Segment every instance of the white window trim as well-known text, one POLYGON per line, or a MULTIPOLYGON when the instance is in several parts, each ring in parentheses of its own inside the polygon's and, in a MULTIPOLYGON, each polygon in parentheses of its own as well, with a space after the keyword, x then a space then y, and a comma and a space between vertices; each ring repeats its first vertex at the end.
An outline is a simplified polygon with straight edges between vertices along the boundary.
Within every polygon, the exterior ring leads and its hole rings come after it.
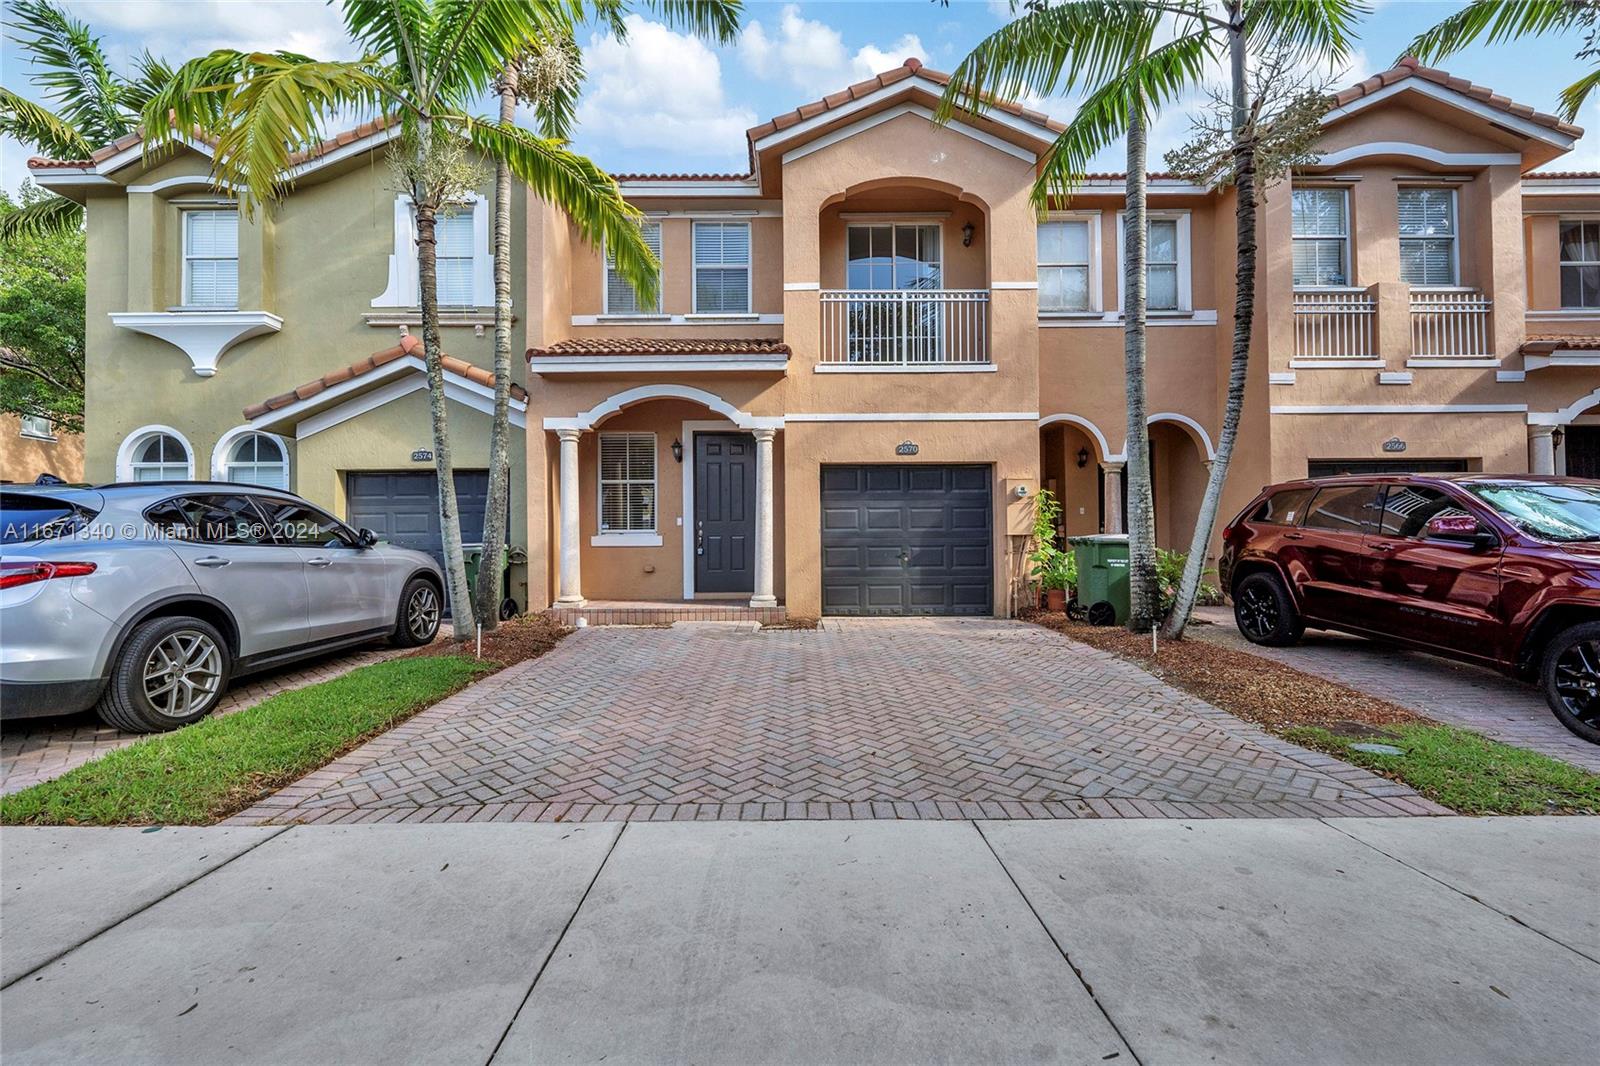
MULTIPOLYGON (((592 546, 657 546, 661 545, 660 530, 660 472, 659 439, 654 431, 617 430, 597 432, 595 453, 596 493, 595 534, 591 539, 592 546), (653 475, 651 479, 654 523, 650 530, 604 530, 599 527, 604 519, 604 488, 607 482, 603 475, 602 455, 604 438, 610 436, 648 436, 651 441, 651 452, 653 459, 653 475)), ((620 483, 630 484, 641 483, 629 478, 620 483)))
POLYGON ((20 415, 19 420, 20 425, 19 435, 25 438, 46 441, 56 441, 57 437, 54 430, 54 423, 48 417, 40 415, 20 415), (31 429, 29 423, 34 420, 42 421, 46 428, 42 432, 36 429, 31 429))
MULTIPOLYGON (((1299 292, 1342 292, 1365 291, 1353 283, 1353 262, 1352 249, 1353 239, 1351 223, 1351 199, 1349 186, 1310 182, 1293 186, 1291 190, 1291 216, 1293 207, 1292 192, 1301 189, 1315 189, 1339 192, 1344 200, 1344 232, 1339 238, 1342 250, 1342 269, 1347 283, 1342 285, 1307 285, 1293 284, 1293 290, 1299 292)), ((1291 275, 1293 271, 1292 254, 1294 242, 1300 240, 1324 241, 1336 239, 1327 235, 1299 237, 1293 234, 1291 217, 1291 275)))
MULTIPOLYGON (((1594 215, 1561 215, 1557 220, 1558 286, 1558 297, 1562 288, 1561 275, 1567 267, 1582 267, 1591 266, 1600 267, 1600 259, 1567 261, 1563 258, 1560 237, 1560 227, 1564 224, 1571 223, 1586 224, 1593 223, 1600 224, 1594 215)), ((1600 312, 1600 304, 1592 305, 1569 305, 1562 303, 1561 310, 1595 313, 1600 312)))
POLYGON ((609 301, 611 264, 607 249, 602 242, 600 258, 601 276, 602 316, 625 320, 670 320, 673 316, 664 313, 665 253, 665 230, 662 219, 648 218, 642 222, 657 226, 660 235, 658 241, 661 251, 658 257, 658 282, 656 310, 621 311, 612 312, 609 301))
MULTIPOLYGON (((421 306, 417 257, 417 231, 412 198, 407 194, 398 194, 394 203, 394 245, 389 257, 386 289, 372 300, 369 306, 413 309, 421 306)), ((460 199, 463 205, 471 205, 473 216, 473 307, 491 310, 495 304, 489 200, 477 192, 469 192, 460 199)))
POLYGON ((231 203, 197 204, 180 207, 181 310, 234 311, 239 309, 237 292, 239 285, 239 262, 237 229, 240 217, 237 205, 231 203), (188 250, 188 230, 192 219, 200 214, 222 211, 230 212, 235 215, 236 235, 236 251, 231 260, 234 264, 236 295, 233 304, 196 304, 191 301, 189 265, 191 261, 224 261, 228 257, 206 256, 191 256, 188 250))
POLYGON ((210 468, 212 481, 228 482, 229 455, 239 439, 247 435, 256 434, 270 438, 278 444, 283 453, 287 491, 293 491, 293 460, 287 437, 264 431, 248 424, 231 428, 219 438, 211 454, 210 468))
POLYGON ((127 435, 119 446, 116 459, 116 478, 118 482, 130 482, 134 480, 134 455, 149 437, 158 434, 166 434, 177 440, 184 448, 187 458, 187 467, 184 480, 192 480, 194 476, 194 448, 186 436, 173 427, 160 424, 151 424, 137 428, 127 435))
MULTIPOLYGON (((690 245, 691 259, 691 292, 693 315, 705 314, 720 317, 753 313, 754 235, 754 228, 747 219, 705 219, 691 221, 690 245), (743 225, 747 231, 747 257, 745 265, 747 285, 746 312, 701 312, 698 305, 698 271, 702 266, 695 253, 695 230, 701 225, 743 225)), ((709 268, 727 268, 729 263, 704 264, 709 268)))
MULTIPOLYGON (((1454 187, 1412 182, 1402 185, 1396 190, 1396 204, 1398 212, 1398 197, 1404 190, 1421 188, 1440 189, 1449 193, 1451 206, 1452 233, 1449 237, 1451 248, 1452 281, 1446 285, 1411 285, 1412 290, 1426 292, 1465 291, 1461 285, 1460 256, 1462 221, 1460 216, 1458 190, 1454 187)), ((1407 240, 1439 240, 1439 237, 1407 237, 1402 234, 1397 237, 1401 247, 1407 240)))
MULTIPOLYGON (((1177 264, 1178 306, 1176 310, 1148 310, 1148 315, 1187 315, 1193 313, 1191 235, 1191 212, 1186 209, 1176 210, 1147 210, 1147 222, 1157 220, 1172 220, 1177 222, 1178 259, 1177 264)), ((1120 315, 1124 308, 1124 273, 1125 253, 1124 212, 1118 211, 1115 215, 1117 234, 1117 310, 1120 315)))
MULTIPOLYGON (((1097 211, 1057 211, 1048 213, 1040 220, 1040 224, 1055 222, 1084 221, 1089 222, 1089 307, 1082 311, 1060 310, 1047 310, 1040 306, 1039 315, 1044 318, 1068 317, 1103 313, 1102 244, 1101 220, 1103 212, 1097 211)), ((1046 264, 1036 263, 1036 274, 1046 264)))

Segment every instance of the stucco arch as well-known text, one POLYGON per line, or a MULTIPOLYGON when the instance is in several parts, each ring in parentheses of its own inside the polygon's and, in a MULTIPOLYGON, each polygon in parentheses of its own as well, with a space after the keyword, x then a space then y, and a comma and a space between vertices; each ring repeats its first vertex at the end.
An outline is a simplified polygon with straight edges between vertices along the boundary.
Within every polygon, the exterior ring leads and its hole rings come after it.
POLYGON ((990 207, 983 198, 960 186, 932 177, 916 175, 880 176, 879 177, 856 183, 827 197, 818 207, 819 212, 843 203, 853 197, 860 197, 880 190, 912 188, 948 196, 958 201, 972 204, 980 209, 986 218, 990 215, 990 207))
MULTIPOLYGON (((1177 424, 1183 428, 1199 447, 1206 460, 1213 461, 1216 456, 1215 448, 1205 428, 1197 421, 1189 416, 1172 412, 1158 412, 1148 416, 1146 425, 1153 425, 1164 422, 1177 424)), ((1126 452, 1126 442, 1122 451, 1126 452)))
POLYGON ((1085 417, 1069 413, 1061 413, 1043 417, 1038 421, 1041 429, 1054 424, 1064 423, 1073 425, 1088 433, 1095 443, 1099 452, 1098 459, 1103 462, 1122 462, 1125 456, 1112 454, 1104 434, 1094 423, 1085 417))
POLYGON ((196 454, 194 446, 184 434, 175 428, 165 424, 150 424, 137 428, 126 435, 119 446, 115 461, 116 478, 117 482, 130 482, 134 480, 133 465, 136 449, 154 435, 166 435, 176 440, 183 448, 186 454, 188 467, 186 479, 194 479, 196 454))
POLYGON ((1553 413, 1529 413, 1527 419, 1528 425, 1560 426, 1569 423, 1590 409, 1600 407, 1600 387, 1586 395, 1581 396, 1570 405, 1553 413))
POLYGON ((722 416, 741 429, 777 429, 783 426, 783 418, 756 416, 738 409, 720 396, 696 387, 674 383, 663 383, 638 386, 613 395, 573 418, 545 418, 543 427, 548 430, 572 429, 589 430, 626 407, 656 399, 681 399, 697 403, 722 416))

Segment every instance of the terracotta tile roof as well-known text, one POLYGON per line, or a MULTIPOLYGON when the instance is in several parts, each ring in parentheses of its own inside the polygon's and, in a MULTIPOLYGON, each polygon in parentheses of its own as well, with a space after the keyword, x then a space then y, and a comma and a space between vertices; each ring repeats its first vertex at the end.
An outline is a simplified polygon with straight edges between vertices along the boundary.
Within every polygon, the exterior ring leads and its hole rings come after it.
POLYGON ((1570 179, 1589 180, 1595 180, 1600 179, 1600 171, 1534 171, 1523 175, 1523 180, 1537 180, 1541 179, 1554 180, 1570 179))
POLYGON ((749 173, 617 173, 610 175, 617 181, 700 181, 711 182, 742 181, 750 179, 749 173))
POLYGON ((1529 106, 1517 103, 1489 89, 1435 68, 1425 67, 1414 57, 1405 57, 1394 67, 1333 95, 1333 107, 1341 107, 1403 80, 1415 77, 1446 87, 1504 112, 1570 136, 1581 136, 1582 129, 1555 116, 1537 111, 1529 106))
POLYGON ((1600 351, 1600 335, 1543 335, 1541 336, 1529 336, 1521 346, 1521 352, 1525 355, 1546 355, 1558 350, 1600 351))
MULTIPOLYGON (((407 335, 396 346, 373 354, 358 363, 333 371, 287 392, 246 407, 243 412, 246 419, 251 420, 299 401, 311 398, 331 387, 368 373, 405 356, 423 357, 423 344, 420 338, 407 335)), ((494 377, 491 371, 449 355, 443 355, 441 361, 445 370, 490 388, 494 387, 494 377)), ((514 399, 525 402, 529 395, 521 386, 513 384, 511 392, 514 399)))
POLYGON ((529 348, 527 358, 573 356, 630 356, 637 355, 670 356, 770 354, 788 356, 791 350, 785 343, 772 339, 709 339, 630 337, 593 337, 566 339, 541 348, 529 348))
MULTIPOLYGON (((338 134, 307 149, 293 153, 290 157, 290 166, 296 166, 316 158, 383 130, 394 120, 389 117, 382 117, 338 134)), ((142 142, 143 133, 133 133, 95 151, 90 158, 81 160, 58 160, 41 157, 29 158, 27 166, 34 170, 58 168, 78 168, 92 166, 142 142)), ((196 138, 209 142, 214 139, 197 131, 196 138)))

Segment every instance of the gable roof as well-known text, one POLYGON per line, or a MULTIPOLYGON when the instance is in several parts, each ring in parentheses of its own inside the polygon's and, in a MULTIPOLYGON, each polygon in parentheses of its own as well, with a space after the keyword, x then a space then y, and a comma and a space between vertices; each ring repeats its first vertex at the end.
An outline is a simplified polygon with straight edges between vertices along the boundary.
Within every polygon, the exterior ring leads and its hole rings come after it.
POLYGON ((1575 138, 1583 134, 1583 129, 1555 116, 1516 102, 1487 88, 1439 69, 1423 66, 1415 57, 1405 57, 1395 66, 1334 94, 1330 114, 1378 95, 1390 87, 1410 80, 1442 87, 1511 117, 1523 120, 1568 138, 1575 138))

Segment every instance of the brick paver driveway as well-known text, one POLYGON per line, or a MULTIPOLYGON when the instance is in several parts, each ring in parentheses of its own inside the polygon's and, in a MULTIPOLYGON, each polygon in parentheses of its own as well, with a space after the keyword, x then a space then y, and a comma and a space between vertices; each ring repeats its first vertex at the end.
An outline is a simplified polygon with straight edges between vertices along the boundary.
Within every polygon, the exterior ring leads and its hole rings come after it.
POLYGON ((1002 620, 830 622, 822 631, 762 631, 731 624, 683 624, 661 629, 582 629, 550 653, 469 688, 246 812, 235 821, 507 820, 685 818, 1202 816, 1438 813, 1404 787, 1335 760, 1283 743, 1119 660, 1035 626, 1002 620))
POLYGON ((1600 774, 1600 746, 1586 743, 1558 723, 1538 688, 1492 670, 1333 632, 1309 632, 1300 644, 1286 648, 1267 648, 1251 645, 1239 634, 1229 608, 1199 608, 1196 615, 1215 624, 1191 629, 1190 634, 1277 661, 1298 670, 1333 680, 1400 705, 1439 721, 1480 732, 1503 742, 1543 753, 1600 774))

